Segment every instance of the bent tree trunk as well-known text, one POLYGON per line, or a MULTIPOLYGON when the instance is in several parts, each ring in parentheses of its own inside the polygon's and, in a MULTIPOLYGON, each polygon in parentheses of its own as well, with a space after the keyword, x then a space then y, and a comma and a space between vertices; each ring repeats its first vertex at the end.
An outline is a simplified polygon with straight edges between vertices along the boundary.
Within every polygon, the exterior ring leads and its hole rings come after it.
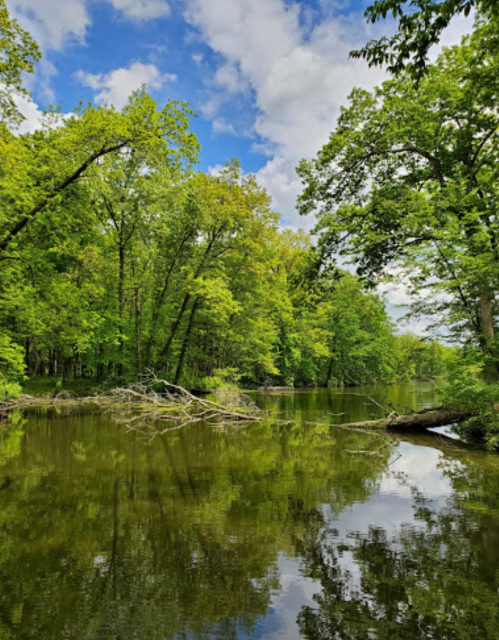
POLYGON ((392 416, 382 419, 353 423, 345 423, 341 426, 349 426, 357 428, 384 428, 390 430, 404 430, 423 431, 429 428, 448 425, 454 423, 463 421, 471 417, 471 413, 466 413, 447 407, 437 407, 439 408, 427 409, 416 413, 392 416))
POLYGON ((188 345, 190 338, 195 316, 197 309, 199 305, 199 298, 196 298, 193 305, 189 319, 188 326, 184 338, 178 364, 176 371, 174 380, 174 384, 177 385, 180 378, 188 345))

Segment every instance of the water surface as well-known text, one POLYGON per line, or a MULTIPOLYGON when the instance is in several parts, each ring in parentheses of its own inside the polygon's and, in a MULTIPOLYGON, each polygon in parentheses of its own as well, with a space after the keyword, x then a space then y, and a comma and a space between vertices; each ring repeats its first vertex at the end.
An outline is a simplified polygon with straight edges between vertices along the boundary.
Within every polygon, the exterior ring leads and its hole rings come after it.
MULTIPOLYGON (((146 640, 210 638, 296 638, 351 640, 499 638, 499 457, 466 449, 435 436, 407 436, 397 447, 382 447, 376 456, 359 452, 379 450, 380 439, 334 427, 345 413, 350 421, 380 416, 364 397, 336 390, 311 391, 255 396, 265 412, 296 418, 293 424, 260 423, 239 431, 225 431, 196 424, 148 442, 98 414, 61 415, 51 411, 15 417, 2 428, 0 470, 0 639, 97 639, 146 640), (320 421, 316 426, 301 421, 320 421)), ((431 384, 348 390, 418 409, 436 402, 431 384)))

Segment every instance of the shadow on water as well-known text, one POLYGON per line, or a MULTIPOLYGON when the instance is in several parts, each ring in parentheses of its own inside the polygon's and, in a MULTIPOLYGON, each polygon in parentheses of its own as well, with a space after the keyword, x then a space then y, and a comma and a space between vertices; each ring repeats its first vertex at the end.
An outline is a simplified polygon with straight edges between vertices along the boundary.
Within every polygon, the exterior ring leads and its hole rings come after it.
MULTIPOLYGON (((395 461, 389 449, 372 458, 348 452, 365 449, 368 436, 335 428, 326 414, 344 409, 359 415, 368 410, 356 398, 327 391, 262 400, 265 410, 293 413, 299 421, 324 414, 324 424, 256 424, 240 432, 225 433, 196 424, 154 440, 152 445, 114 425, 109 418, 95 414, 65 416, 47 412, 15 417, 2 431, 0 469, 0 639, 85 639, 160 640, 164 638, 334 638, 342 639, 429 638, 498 638, 499 458, 488 453, 464 451, 430 435, 400 444, 401 457, 395 461)), ((401 404, 431 402, 428 390, 390 389, 401 404)))

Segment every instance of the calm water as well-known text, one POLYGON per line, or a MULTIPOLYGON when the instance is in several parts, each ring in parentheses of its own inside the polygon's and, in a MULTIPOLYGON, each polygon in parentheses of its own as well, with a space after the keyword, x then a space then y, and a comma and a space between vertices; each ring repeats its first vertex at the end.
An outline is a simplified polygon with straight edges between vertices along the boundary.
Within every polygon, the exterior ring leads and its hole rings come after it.
MULTIPOLYGON (((491 639, 499 638, 499 456, 464 449, 437 436, 407 437, 395 451, 387 446, 374 457, 358 451, 375 451, 383 441, 333 426, 334 420, 368 419, 373 411, 363 397, 330 390, 255 396, 265 411, 297 419, 293 425, 261 424, 230 434, 197 424, 154 440, 153 445, 99 415, 16 415, 12 424, 2 427, 0 470, 0 639, 150 640, 203 638, 244 639, 299 638, 344 640, 491 639), (322 420, 319 426, 299 424, 303 420, 322 420)), ((387 400, 418 409, 436 402, 430 386, 388 388, 387 400)), ((358 388, 380 399, 387 390, 358 388)))

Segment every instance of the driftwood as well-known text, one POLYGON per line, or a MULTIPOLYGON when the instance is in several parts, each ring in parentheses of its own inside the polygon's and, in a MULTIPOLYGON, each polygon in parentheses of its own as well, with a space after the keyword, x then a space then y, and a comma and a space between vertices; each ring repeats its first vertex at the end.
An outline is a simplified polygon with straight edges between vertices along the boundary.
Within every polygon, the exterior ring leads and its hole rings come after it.
MULTIPOLYGON (((251 399, 234 388, 228 388, 215 395, 215 400, 207 400, 194 395, 183 388, 157 378, 153 372, 142 383, 83 398, 66 393, 50 398, 37 398, 30 396, 23 396, 16 401, 0 403, 0 414, 8 415, 15 408, 25 409, 45 407, 54 407, 69 414, 87 407, 110 414, 115 423, 152 441, 158 436, 181 429, 194 423, 201 423, 227 431, 239 430, 259 422, 267 421, 282 425, 296 423, 314 425, 325 424, 324 420, 314 422, 292 419, 279 419, 274 415, 261 412, 251 399)), ((352 394, 365 397, 386 413, 386 418, 361 422, 337 424, 333 427, 364 433, 371 433, 371 437, 360 450, 345 450, 345 454, 356 454, 369 457, 385 454, 388 447, 398 456, 396 450, 399 440, 395 431, 423 432, 432 427, 447 425, 468 419, 472 414, 457 411, 448 407, 441 407, 400 415, 396 411, 395 406, 384 401, 378 402, 366 394, 352 394)), ((329 414, 324 415, 338 416, 347 414, 329 414)))
POLYGON ((220 427, 261 421, 260 410, 250 398, 236 389, 226 389, 215 396, 217 401, 204 399, 194 395, 182 387, 158 378, 152 373, 140 383, 85 397, 79 397, 66 393, 62 393, 54 397, 43 397, 23 396, 17 400, 0 402, 0 414, 7 414, 15 409, 55 408, 70 413, 85 407, 111 414, 115 422, 126 425, 129 429, 155 435, 182 428, 192 423, 201 422, 220 427), (159 424, 167 422, 168 426, 164 428, 159 424))
POLYGON ((394 412, 385 418, 354 423, 345 423, 341 426, 346 426, 361 429, 380 429, 408 431, 424 431, 430 428, 449 425, 454 423, 461 422, 470 418, 473 414, 467 413, 443 406, 443 407, 425 409, 421 411, 413 413, 400 415, 394 412))

